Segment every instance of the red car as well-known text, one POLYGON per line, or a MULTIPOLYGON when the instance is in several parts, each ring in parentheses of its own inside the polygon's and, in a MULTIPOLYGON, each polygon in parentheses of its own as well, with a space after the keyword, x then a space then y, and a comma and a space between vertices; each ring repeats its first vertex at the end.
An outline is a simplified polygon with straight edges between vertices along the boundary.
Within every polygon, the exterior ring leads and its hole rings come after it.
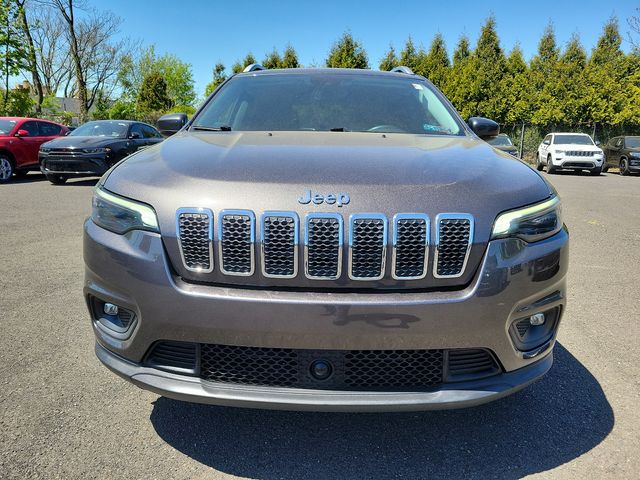
POLYGON ((26 174, 30 170, 39 170, 38 154, 40 145, 57 137, 66 135, 70 130, 66 127, 49 121, 38 119, 14 117, 0 117, 0 183, 9 182, 14 174, 18 176, 26 174))

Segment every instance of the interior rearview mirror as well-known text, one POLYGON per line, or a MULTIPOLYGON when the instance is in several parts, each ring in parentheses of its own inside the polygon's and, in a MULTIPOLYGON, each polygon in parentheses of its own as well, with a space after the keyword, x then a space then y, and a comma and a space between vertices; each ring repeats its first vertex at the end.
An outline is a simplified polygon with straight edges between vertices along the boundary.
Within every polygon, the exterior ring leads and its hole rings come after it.
POLYGON ((157 125, 158 129, 163 136, 168 136, 172 135, 176 133, 180 130, 187 124, 188 118, 186 114, 182 113, 173 113, 162 116, 158 120, 157 125))
POLYGON ((497 136, 500 132, 500 128, 498 123, 490 119, 482 117, 471 117, 467 122, 472 131, 479 137, 486 140, 486 139, 497 136))

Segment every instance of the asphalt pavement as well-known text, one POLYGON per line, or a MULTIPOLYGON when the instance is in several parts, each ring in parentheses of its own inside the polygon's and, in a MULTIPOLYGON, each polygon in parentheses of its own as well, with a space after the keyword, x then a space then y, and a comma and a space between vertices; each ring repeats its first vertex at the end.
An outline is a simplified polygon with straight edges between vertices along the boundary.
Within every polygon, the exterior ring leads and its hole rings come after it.
POLYGON ((568 309, 562 322, 553 369, 545 378, 513 396, 479 407, 453 411, 383 414, 345 414, 260 411, 197 405, 172 400, 141 390, 113 375, 95 359, 89 318, 82 297, 82 222, 89 213, 94 181, 78 180, 54 187, 39 174, 29 174, 26 179, 0 186, 0 479, 17 478, 254 478, 263 479, 508 478, 640 478, 640 469, 640 207, 640 178, 606 174, 596 177, 572 174, 548 176, 563 198, 565 218, 571 235, 568 309))

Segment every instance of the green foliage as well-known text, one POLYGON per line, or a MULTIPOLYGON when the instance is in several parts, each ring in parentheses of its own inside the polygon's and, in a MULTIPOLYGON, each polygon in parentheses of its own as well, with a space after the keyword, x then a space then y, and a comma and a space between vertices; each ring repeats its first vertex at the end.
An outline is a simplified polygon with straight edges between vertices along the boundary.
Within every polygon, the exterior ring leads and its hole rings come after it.
POLYGON ((94 104, 94 109, 91 113, 92 120, 101 120, 109 118, 109 111, 112 103, 103 90, 99 91, 94 104))
POLYGON ((206 86, 205 91, 205 96, 209 96, 218 86, 226 80, 225 66, 221 63, 217 63, 213 70, 213 80, 206 86))
POLYGON ((450 72, 450 63, 445 43, 442 36, 439 32, 434 38, 428 52, 424 57, 421 64, 417 72, 427 78, 439 88, 444 88, 445 82, 449 76, 450 72))
POLYGON ((136 103, 132 101, 121 98, 115 101, 109 109, 108 114, 108 119, 139 119, 138 114, 136 107, 136 103))
POLYGON ((380 61, 379 70, 384 71, 390 71, 395 67, 400 65, 399 61, 396 54, 394 47, 390 44, 389 49, 385 55, 380 61))
POLYGON ((0 89, 1 98, 0 99, 0 109, 5 116, 30 116, 34 103, 30 96, 30 93, 28 89, 18 88, 10 90, 7 93, 4 89, 0 89))
POLYGON ((469 39, 466 35, 461 36, 453 54, 453 66, 455 67, 459 65, 468 59, 471 55, 469 39))
POLYGON ((299 62, 297 54, 295 50, 291 45, 287 45, 284 52, 280 66, 280 68, 300 68, 303 66, 299 62))
POLYGON ((415 46, 411 37, 409 37, 406 42, 404 47, 400 54, 400 58, 399 61, 400 65, 405 66, 411 69, 417 73, 420 71, 421 66, 424 62, 425 56, 426 58, 426 53, 422 47, 418 50, 415 46))
POLYGON ((241 73, 247 66, 257 63, 257 62, 254 56, 250 53, 248 53, 245 57, 243 61, 238 61, 232 66, 232 70, 233 74, 241 73))
POLYGON ((172 101, 168 94, 167 84, 161 74, 157 72, 150 72, 143 80, 137 99, 137 107, 138 111, 144 114, 148 114, 152 112, 164 112, 172 106, 172 101))
POLYGON ((21 94, 12 95, 9 89, 9 78, 18 75, 22 69, 29 69, 29 60, 28 51, 25 46, 24 36, 19 15, 20 11, 18 6, 14 1, 2 0, 0 3, 0 71, 2 75, 2 83, 4 87, 2 99, 3 113, 8 116, 12 108, 16 108, 23 103, 21 94))
POLYGON ((349 32, 345 32, 339 40, 333 45, 325 62, 326 66, 330 68, 344 68, 369 69, 367 53, 361 43, 355 40, 349 32))

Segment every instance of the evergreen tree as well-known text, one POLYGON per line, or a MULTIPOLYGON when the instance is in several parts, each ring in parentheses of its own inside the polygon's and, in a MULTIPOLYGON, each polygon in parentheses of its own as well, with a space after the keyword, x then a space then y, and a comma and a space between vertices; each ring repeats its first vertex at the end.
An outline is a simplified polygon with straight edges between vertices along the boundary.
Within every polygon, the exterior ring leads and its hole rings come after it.
POLYGON ((400 65, 399 61, 396 54, 394 47, 390 44, 389 49, 385 55, 380 61, 379 70, 384 71, 389 71, 396 67, 400 65))
POLYGON ((453 63, 449 77, 445 83, 443 91, 463 117, 467 118, 475 114, 475 109, 472 105, 470 94, 471 91, 469 87, 472 81, 474 73, 469 65, 472 61, 469 41, 466 36, 461 36, 454 51, 453 58, 453 63))
POLYGON ((453 55, 453 65, 454 67, 460 64, 470 57, 471 53, 469 40, 467 35, 461 36, 455 49, 453 55))
POLYGON ((446 48, 445 41, 439 32, 434 38, 428 52, 424 58, 420 69, 420 73, 430 80, 438 88, 443 89, 446 81, 450 73, 450 62, 446 48))
POLYGON ((269 54, 268 53, 262 63, 262 66, 267 69, 276 69, 281 67, 283 61, 278 52, 275 48, 269 54))
POLYGON ((501 83, 502 97, 504 103, 502 108, 505 113, 504 121, 507 123, 521 123, 529 120, 531 113, 531 91, 529 79, 529 69, 520 47, 517 43, 507 58, 506 63, 506 73, 501 83))
POLYGON ((350 68, 369 69, 367 53, 361 43, 355 40, 349 32, 345 32, 341 38, 333 45, 329 54, 325 62, 326 66, 330 68, 350 68))
POLYGON ((257 62, 254 56, 250 53, 248 53, 242 62, 240 61, 237 62, 232 66, 232 70, 233 74, 241 73, 247 66, 257 63, 257 62))
POLYGON ((400 54, 400 65, 405 66, 411 69, 416 73, 420 73, 422 62, 423 64, 426 54, 423 48, 417 49, 416 48, 411 37, 408 37, 404 47, 400 54))
POLYGON ((291 45, 287 45, 285 49, 283 54, 281 63, 279 68, 299 68, 302 66, 299 62, 297 54, 295 50, 291 45))
POLYGON ((225 67, 223 63, 217 63, 213 70, 213 80, 206 86, 205 91, 205 95, 208 96, 222 83, 226 80, 225 67))
POLYGON ((577 34, 574 34, 568 43, 559 59, 558 66, 558 84, 557 95, 561 98, 562 102, 563 115, 562 118, 565 123, 576 124, 584 123, 589 120, 586 108, 585 101, 587 94, 587 85, 585 81, 585 69, 587 62, 587 57, 583 47, 577 34))
POLYGON ((159 72, 150 72, 143 80, 137 100, 138 110, 144 114, 148 114, 152 112, 161 112, 171 107, 171 100, 167 91, 167 83, 159 72))
POLYGON ((538 51, 531 61, 531 68, 532 104, 533 110, 531 119, 534 124, 547 127, 564 121, 564 111, 560 91, 559 68, 559 58, 560 52, 556 41, 554 27, 550 24, 546 27, 538 45, 538 51))

